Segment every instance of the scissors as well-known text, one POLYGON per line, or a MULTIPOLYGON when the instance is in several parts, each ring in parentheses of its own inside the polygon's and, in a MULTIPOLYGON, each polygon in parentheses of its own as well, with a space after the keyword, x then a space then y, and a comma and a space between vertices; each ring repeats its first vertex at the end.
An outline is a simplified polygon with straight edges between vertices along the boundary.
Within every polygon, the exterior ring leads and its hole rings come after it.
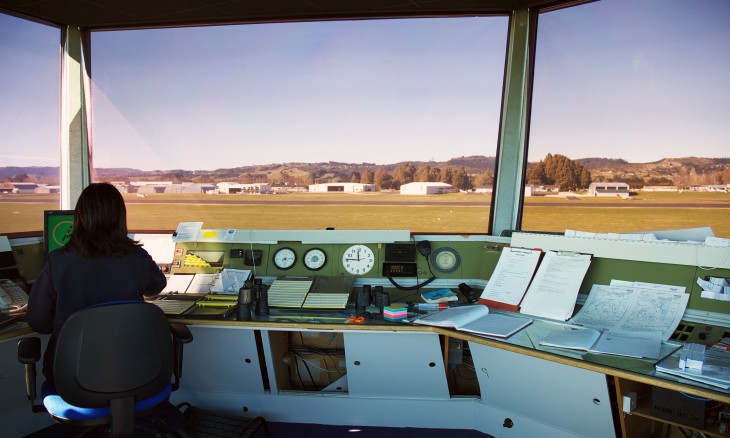
POLYGON ((355 324, 363 324, 365 319, 363 316, 355 316, 353 315, 348 317, 348 323, 355 324))

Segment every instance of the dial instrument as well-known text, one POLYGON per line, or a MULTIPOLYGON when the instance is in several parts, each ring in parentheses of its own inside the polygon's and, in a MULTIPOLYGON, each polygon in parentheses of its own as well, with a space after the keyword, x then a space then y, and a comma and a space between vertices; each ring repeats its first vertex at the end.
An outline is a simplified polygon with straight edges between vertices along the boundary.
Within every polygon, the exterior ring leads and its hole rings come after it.
POLYGON ((449 273, 454 271, 460 266, 460 256, 455 249, 448 247, 441 247, 433 252, 431 258, 432 263, 435 269, 442 273, 449 273))
POLYGON ((296 261, 296 254, 292 248, 284 247, 277 250, 274 254, 273 258, 273 262, 276 267, 281 270, 287 270, 293 267, 296 261))
POLYGON ((303 257, 303 261, 306 268, 313 271, 319 270, 326 264, 327 258, 326 254, 323 249, 317 248, 313 248, 306 251, 303 257))
POLYGON ((368 246, 360 244, 349 246, 344 252, 342 258, 342 264, 346 272, 353 275, 362 275, 368 273, 373 268, 375 260, 374 253, 368 246))

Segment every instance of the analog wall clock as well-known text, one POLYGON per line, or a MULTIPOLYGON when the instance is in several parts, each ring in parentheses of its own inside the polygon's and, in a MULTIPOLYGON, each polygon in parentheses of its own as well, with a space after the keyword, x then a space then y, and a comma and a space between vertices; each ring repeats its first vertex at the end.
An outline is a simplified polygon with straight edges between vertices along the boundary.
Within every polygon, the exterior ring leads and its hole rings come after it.
POLYGON ((353 275, 362 275, 368 273, 373 268, 375 261, 375 257, 372 249, 365 245, 358 244, 348 247, 344 252, 342 258, 342 265, 346 272, 353 275))
POLYGON ((273 258, 273 262, 276 267, 281 270, 287 270, 293 267, 296 261, 296 254, 292 248, 284 247, 277 250, 274 254, 273 258))

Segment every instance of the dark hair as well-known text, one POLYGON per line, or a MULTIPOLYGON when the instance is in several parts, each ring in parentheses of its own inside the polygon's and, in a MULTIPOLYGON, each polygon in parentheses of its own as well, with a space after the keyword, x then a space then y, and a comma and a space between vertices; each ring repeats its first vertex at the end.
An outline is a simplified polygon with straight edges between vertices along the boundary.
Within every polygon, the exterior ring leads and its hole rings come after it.
POLYGON ((86 187, 82 192, 78 200, 74 211, 73 232, 67 246, 75 249, 82 256, 88 258, 94 258, 125 255, 135 250, 140 245, 135 241, 129 238, 126 221, 126 207, 121 193, 112 185, 108 183, 93 183, 86 187))

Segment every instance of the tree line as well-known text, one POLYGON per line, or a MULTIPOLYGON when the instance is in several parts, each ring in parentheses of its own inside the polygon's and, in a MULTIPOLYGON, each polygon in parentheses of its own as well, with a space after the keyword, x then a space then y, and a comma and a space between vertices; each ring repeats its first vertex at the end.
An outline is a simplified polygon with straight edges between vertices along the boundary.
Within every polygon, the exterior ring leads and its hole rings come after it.
POLYGON ((546 157, 534 166, 529 168, 526 173, 526 180, 528 184, 541 185, 558 185, 560 191, 571 191, 589 188, 592 181, 591 174, 586 167, 560 154, 547 154, 546 157))

